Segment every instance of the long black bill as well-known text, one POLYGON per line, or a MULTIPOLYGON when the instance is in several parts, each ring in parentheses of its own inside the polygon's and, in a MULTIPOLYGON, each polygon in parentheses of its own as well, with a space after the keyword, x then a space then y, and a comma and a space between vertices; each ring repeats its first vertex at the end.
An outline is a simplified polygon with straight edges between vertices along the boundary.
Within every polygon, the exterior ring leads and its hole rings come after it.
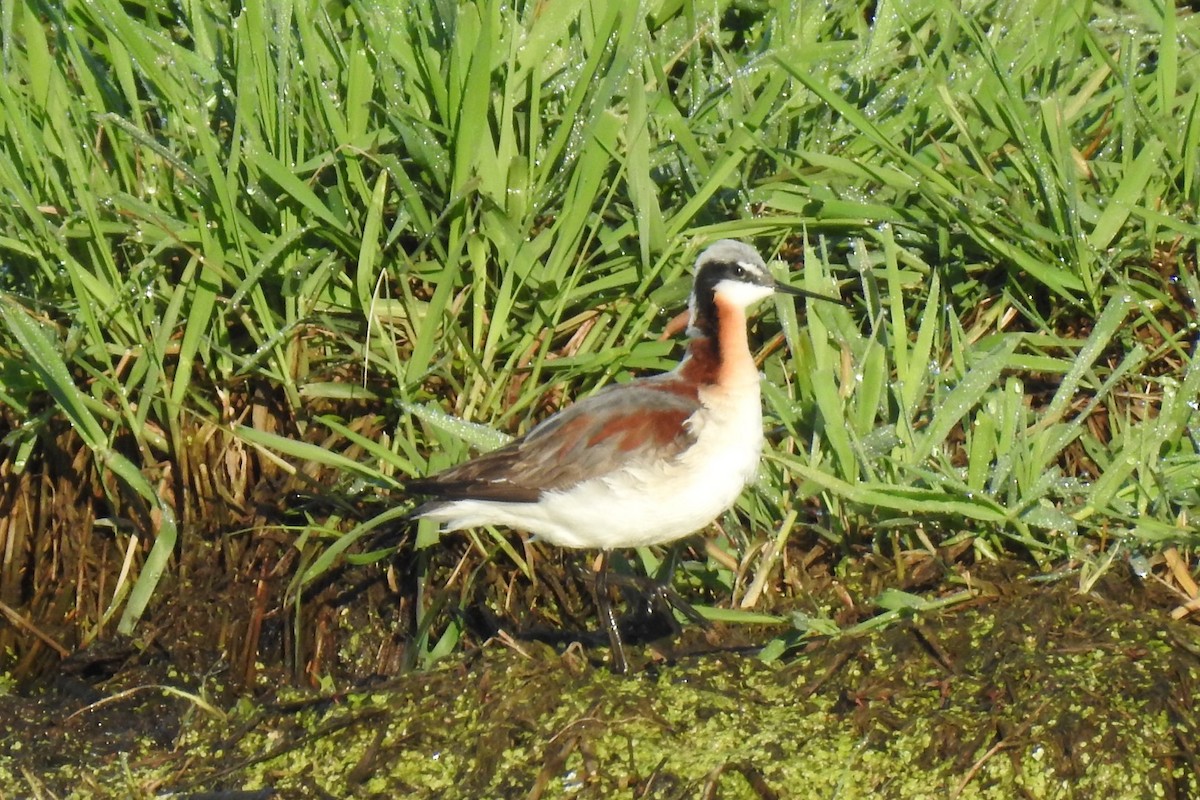
POLYGON ((822 294, 776 282, 775 287, 777 291, 795 296, 800 296, 829 302, 848 307, 851 303, 841 298, 822 294))

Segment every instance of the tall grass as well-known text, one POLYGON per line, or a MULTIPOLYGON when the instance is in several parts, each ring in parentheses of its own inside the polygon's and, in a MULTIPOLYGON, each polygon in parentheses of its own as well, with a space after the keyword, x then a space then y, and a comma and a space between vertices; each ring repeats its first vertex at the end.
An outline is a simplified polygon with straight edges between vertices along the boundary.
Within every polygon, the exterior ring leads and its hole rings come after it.
MULTIPOLYGON (((112 518, 124 558, 94 626, 121 610, 120 629, 129 632, 190 544, 175 529, 202 531, 208 503, 240 503, 252 488, 239 463, 276 460, 304 475, 321 463, 345 476, 339 491, 395 491, 405 477, 446 466, 533 423, 569 398, 674 362, 680 347, 658 337, 687 296, 689 263, 704 243, 720 235, 753 241, 767 256, 805 260, 791 280, 856 298, 853 310, 775 306, 759 322, 769 415, 787 434, 734 514, 734 559, 796 534, 779 523, 813 496, 831 512, 821 534, 836 545, 895 542, 910 548, 968 539, 982 558, 1010 549, 1046 566, 1192 543, 1200 470, 1196 330, 1200 32, 1196 16, 1161 3, 881 1, 865 17, 858 5, 497 3, 245 3, 234 17, 213 4, 97 1, 7 6, 0 18, 5 79, 0 87, 1 398, 6 405, 8 474, 30 468, 63 418, 91 455, 99 518, 112 518), (358 434, 364 402, 382 420, 380 437, 358 434), (197 449, 197 437, 223 433, 218 451, 197 449)), ((319 577, 403 508, 337 533, 341 519, 311 518, 293 532, 302 557, 294 589, 319 577)), ((453 645, 454 633, 429 629, 425 659, 453 645)), ((523 568, 525 556, 498 535, 488 540, 523 568)), ((776 563, 767 558, 750 570, 761 587, 776 563)), ((436 532, 422 528, 416 547, 434 547, 436 532)))

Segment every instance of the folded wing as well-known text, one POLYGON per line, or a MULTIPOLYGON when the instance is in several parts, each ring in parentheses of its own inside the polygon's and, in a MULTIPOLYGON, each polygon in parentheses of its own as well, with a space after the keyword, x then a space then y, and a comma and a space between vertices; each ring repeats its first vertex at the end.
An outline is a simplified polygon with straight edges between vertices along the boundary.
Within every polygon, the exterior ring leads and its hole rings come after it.
POLYGON ((409 482, 406 487, 414 493, 429 495, 442 501, 472 499, 512 502, 536 502, 543 492, 567 489, 584 481, 600 477, 624 467, 673 459, 695 441, 688 421, 701 405, 693 392, 681 391, 669 381, 649 379, 617 386, 579 401, 544 421, 525 436, 498 449, 427 478, 409 482))

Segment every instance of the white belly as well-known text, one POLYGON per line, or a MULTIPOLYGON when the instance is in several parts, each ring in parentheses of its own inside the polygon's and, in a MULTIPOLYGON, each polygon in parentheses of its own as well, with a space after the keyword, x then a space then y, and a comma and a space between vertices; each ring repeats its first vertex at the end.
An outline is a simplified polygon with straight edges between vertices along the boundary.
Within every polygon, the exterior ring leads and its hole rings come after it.
POLYGON ((503 525, 535 534, 540 538, 563 547, 613 549, 663 543, 679 539, 708 525, 733 504, 757 470, 763 443, 760 398, 757 383, 732 391, 709 388, 700 395, 704 407, 690 420, 696 443, 671 462, 633 464, 563 491, 546 493, 537 503, 507 503, 479 500, 453 501, 425 516, 445 522, 447 531, 484 525, 503 525))

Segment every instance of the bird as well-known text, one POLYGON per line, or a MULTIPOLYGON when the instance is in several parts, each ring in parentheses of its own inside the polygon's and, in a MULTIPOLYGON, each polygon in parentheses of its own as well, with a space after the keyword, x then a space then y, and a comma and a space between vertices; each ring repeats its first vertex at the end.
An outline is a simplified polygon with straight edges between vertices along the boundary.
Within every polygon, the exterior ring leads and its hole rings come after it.
POLYGON ((429 498, 407 516, 438 521, 445 532, 484 526, 505 526, 560 547, 601 551, 593 588, 597 609, 608 636, 612 671, 627 673, 628 663, 608 591, 608 559, 613 550, 670 543, 703 529, 732 507, 757 471, 764 444, 759 372, 748 342, 747 311, 752 305, 778 292, 844 304, 843 300, 778 283, 757 250, 740 241, 720 239, 703 250, 696 260, 688 308, 687 348, 674 370, 609 386, 566 406, 508 444, 430 476, 407 482, 408 492, 429 498))

